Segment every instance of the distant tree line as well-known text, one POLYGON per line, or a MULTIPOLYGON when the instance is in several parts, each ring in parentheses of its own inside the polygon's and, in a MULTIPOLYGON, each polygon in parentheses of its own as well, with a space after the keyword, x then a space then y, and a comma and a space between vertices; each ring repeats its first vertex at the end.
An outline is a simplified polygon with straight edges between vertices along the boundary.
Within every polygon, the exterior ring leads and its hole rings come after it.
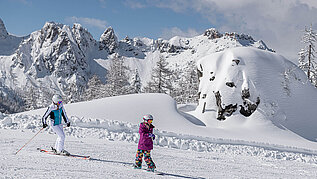
MULTIPOLYGON (((124 64, 123 58, 119 55, 115 54, 108 69, 105 77, 106 81, 104 82, 96 75, 91 76, 86 86, 79 89, 77 83, 65 84, 59 87, 63 90, 64 103, 85 101, 107 97, 140 93, 162 93, 167 94, 174 98, 177 103, 185 104, 186 103, 198 103, 198 77, 196 70, 195 62, 193 61, 188 62, 186 67, 181 69, 175 68, 171 69, 167 60, 163 56, 159 56, 155 65, 152 70, 150 80, 143 84, 137 69, 132 70, 124 64)), ((7 89, 0 83, 0 88, 3 88, 0 93, 0 112, 7 113, 12 113, 41 108, 46 107, 51 104, 52 90, 53 86, 46 86, 42 83, 37 86, 33 84, 26 85, 23 91, 11 91, 7 89)), ((55 89, 55 91, 59 91, 59 89, 55 89)))
POLYGON ((147 83, 143 85, 137 69, 132 70, 127 66, 124 65, 124 61, 122 57, 116 55, 112 60, 111 64, 107 72, 106 79, 107 83, 103 84, 97 75, 92 76, 88 82, 87 88, 84 92, 81 100, 89 100, 107 97, 130 94, 139 93, 163 93, 167 94, 171 96, 175 99, 177 103, 198 103, 198 98, 197 93, 199 84, 195 64, 193 61, 188 62, 186 69, 172 70, 169 68, 169 64, 163 56, 159 56, 156 66, 152 69, 151 78, 147 83), (130 79, 127 75, 129 71, 132 71, 130 79))

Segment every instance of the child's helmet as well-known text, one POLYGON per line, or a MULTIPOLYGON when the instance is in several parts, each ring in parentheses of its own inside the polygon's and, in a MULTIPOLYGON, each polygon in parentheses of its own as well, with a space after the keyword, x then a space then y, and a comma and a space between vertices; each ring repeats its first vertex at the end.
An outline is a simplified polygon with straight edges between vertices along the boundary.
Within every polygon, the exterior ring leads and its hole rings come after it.
POLYGON ((147 120, 153 120, 153 116, 150 114, 145 115, 143 116, 143 120, 149 121, 147 120))
POLYGON ((61 101, 62 101, 62 97, 60 95, 56 94, 52 97, 52 101, 56 104, 61 101))

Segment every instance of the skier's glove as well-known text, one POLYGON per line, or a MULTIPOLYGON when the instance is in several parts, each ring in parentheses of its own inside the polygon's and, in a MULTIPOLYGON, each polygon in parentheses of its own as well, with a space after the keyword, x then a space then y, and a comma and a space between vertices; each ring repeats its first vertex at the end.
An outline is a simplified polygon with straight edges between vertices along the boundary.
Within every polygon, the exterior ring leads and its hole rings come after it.
POLYGON ((43 123, 43 128, 46 128, 48 125, 45 123, 43 123))
POLYGON ((148 136, 152 138, 153 138, 153 141, 155 139, 155 135, 151 133, 148 135, 148 136))
POLYGON ((70 122, 68 122, 67 125, 67 127, 70 127, 70 122))

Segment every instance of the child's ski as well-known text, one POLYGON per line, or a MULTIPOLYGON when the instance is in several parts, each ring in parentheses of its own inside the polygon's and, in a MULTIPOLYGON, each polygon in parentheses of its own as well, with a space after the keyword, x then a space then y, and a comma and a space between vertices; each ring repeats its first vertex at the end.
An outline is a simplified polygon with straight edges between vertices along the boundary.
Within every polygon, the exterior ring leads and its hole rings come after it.
POLYGON ((88 160, 90 160, 90 156, 77 155, 73 154, 68 155, 62 154, 57 154, 55 153, 51 150, 47 150, 39 148, 36 149, 43 153, 51 154, 52 155, 56 155, 70 157, 81 159, 88 160))
POLYGON ((153 171, 148 169, 140 168, 136 167, 133 163, 132 167, 135 169, 138 169, 151 173, 158 175, 164 175, 165 173, 158 171, 156 169, 153 171))
POLYGON ((147 172, 156 174, 157 175, 164 175, 164 173, 156 170, 152 171, 153 170, 143 169, 144 170, 147 172))

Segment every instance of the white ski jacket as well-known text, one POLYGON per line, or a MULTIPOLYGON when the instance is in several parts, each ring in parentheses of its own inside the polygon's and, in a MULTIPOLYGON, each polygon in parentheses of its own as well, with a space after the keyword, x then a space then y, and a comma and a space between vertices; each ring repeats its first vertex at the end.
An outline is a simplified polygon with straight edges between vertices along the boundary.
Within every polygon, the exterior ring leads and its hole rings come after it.
POLYGON ((46 120, 49 115, 50 117, 52 126, 53 125, 58 125, 62 123, 62 118, 63 118, 65 123, 68 123, 69 121, 68 116, 67 118, 66 112, 63 106, 63 103, 61 103, 58 107, 56 104, 52 104, 50 105, 42 118, 42 123, 45 124, 46 124, 46 120))

